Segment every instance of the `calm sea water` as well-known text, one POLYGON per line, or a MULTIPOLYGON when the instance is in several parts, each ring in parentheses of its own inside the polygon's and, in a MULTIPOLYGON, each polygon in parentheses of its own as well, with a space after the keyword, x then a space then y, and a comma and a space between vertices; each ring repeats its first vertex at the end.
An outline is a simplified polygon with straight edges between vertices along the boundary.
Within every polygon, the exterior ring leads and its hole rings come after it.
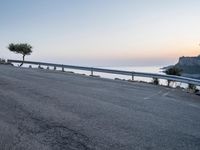
MULTIPOLYGON (((160 70, 161 66, 160 67, 152 66, 147 66, 143 67, 145 66, 140 67, 136 66, 130 67, 126 67, 122 66, 124 67, 98 67, 96 68, 111 69, 117 70, 130 71, 140 72, 151 73, 156 73, 163 74, 162 70, 161 69, 160 70)), ((110 78, 114 79, 116 78, 123 79, 127 79, 125 80, 131 79, 131 76, 121 75, 117 75, 113 74, 105 73, 94 72, 94 75, 99 75, 101 77, 110 78)), ((82 71, 73 69, 64 69, 67 71, 72 71, 76 73, 87 74, 85 75, 90 75, 90 72, 86 71, 82 71)))
MULTIPOLYGON (((112 69, 116 70, 131 71, 138 72, 149 73, 153 73, 164 74, 162 69, 160 69, 164 66, 120 66, 118 67, 99 67, 97 68, 112 69)), ((123 75, 118 75, 106 73, 93 72, 95 73, 93 74, 101 77, 104 78, 114 79, 129 80, 133 77, 129 76, 123 75)), ((70 71, 76 73, 88 75, 92 74, 91 73, 90 71, 84 71, 72 69, 65 69, 65 71, 70 71)), ((134 77, 134 80, 137 81, 152 82, 152 78, 140 77, 134 77)), ((180 83, 177 82, 171 85, 172 86, 178 86, 186 88, 188 84, 180 83)), ((160 84, 163 85, 167 85, 167 81, 162 79, 159 79, 160 84)), ((57 70, 61 70, 61 68, 57 68, 57 70)), ((28 67, 26 64, 24 67, 28 67)), ((50 67, 50 69, 53 69, 53 67, 50 67)), ((31 66, 34 67, 38 67, 36 66, 31 66)))
MULTIPOLYGON (((161 66, 160 67, 152 66, 133 66, 129 67, 131 66, 126 67, 122 66, 124 67, 105 67, 103 68, 110 69, 118 70, 129 71, 139 72, 150 73, 154 73, 163 74, 162 70, 161 69, 160 70, 161 66)), ((124 79, 128 80, 131 79, 131 76, 117 75, 103 73, 99 73, 101 74, 100 76, 108 78, 115 78, 124 79)), ((140 77, 135 77, 134 79, 139 81, 143 81, 150 82, 152 79, 140 77)))
MULTIPOLYGON (((116 70, 131 71, 147 73, 152 73, 165 74, 161 68, 164 66, 130 66, 121 66, 119 67, 99 67, 97 68, 112 69, 116 70)), ((133 77, 129 76, 123 75, 118 75, 106 73, 93 72, 95 73, 93 74, 101 77, 104 78, 114 79, 129 80, 133 77)), ((148 83, 152 82, 152 78, 141 77, 137 77, 137 76, 133 78, 135 79, 133 80, 138 81, 148 82, 148 83)), ((171 86, 175 87, 178 86, 185 88, 189 85, 183 83, 175 82, 174 84, 173 82, 171 86)), ((69 69, 69 70, 66 69, 66 71, 73 71, 73 72, 83 74, 90 75, 90 72, 86 71, 82 71, 69 69)), ((163 79, 159 79, 159 83, 162 85, 167 85, 167 81, 163 79)))

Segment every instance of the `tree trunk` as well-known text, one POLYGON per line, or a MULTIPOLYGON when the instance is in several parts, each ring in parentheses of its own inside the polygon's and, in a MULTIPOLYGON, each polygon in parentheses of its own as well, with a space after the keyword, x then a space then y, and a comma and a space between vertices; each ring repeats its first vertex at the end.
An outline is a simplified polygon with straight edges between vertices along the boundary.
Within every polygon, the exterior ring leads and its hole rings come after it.
POLYGON ((23 64, 25 59, 25 55, 23 55, 23 59, 21 65, 20 63, 20 68, 23 64))

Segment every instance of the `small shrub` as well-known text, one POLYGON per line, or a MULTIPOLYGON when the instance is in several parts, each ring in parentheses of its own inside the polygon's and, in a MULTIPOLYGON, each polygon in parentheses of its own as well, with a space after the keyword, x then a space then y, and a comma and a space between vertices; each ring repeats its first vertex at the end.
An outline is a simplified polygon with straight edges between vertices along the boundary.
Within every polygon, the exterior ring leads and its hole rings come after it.
POLYGON ((6 62, 6 60, 1 58, 0 59, 0 64, 5 64, 6 62))
POLYGON ((165 69, 165 72, 167 75, 172 75, 181 76, 182 71, 183 70, 175 66, 170 68, 169 67, 166 71, 165 69))
POLYGON ((157 78, 153 78, 152 81, 153 84, 155 85, 159 85, 159 79, 157 78))
MULTIPOLYGON (((166 74, 169 75, 181 76, 182 71, 183 70, 175 66, 172 66, 174 67, 169 68, 166 70, 165 71, 166 74)), ((167 80, 167 84, 169 87, 171 83, 172 84, 175 82, 171 80, 167 80)))
POLYGON ((39 65, 38 68, 39 69, 45 69, 39 65))
POLYGON ((195 85, 193 84, 188 84, 188 90, 194 93, 197 93, 199 91, 195 85))

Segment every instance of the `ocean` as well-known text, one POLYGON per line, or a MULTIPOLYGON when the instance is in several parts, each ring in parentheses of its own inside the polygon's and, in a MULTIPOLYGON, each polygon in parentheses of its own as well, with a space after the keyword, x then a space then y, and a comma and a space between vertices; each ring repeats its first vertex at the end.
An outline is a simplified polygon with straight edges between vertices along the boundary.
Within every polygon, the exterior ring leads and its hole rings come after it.
MULTIPOLYGON (((130 71, 137 72, 150 73, 165 74, 162 69, 164 67, 162 66, 122 66, 108 67, 102 66, 104 67, 98 67, 96 68, 111 69, 117 70, 130 71)), ((114 79, 123 80, 131 80, 132 77, 131 76, 112 74, 106 73, 94 72, 94 75, 99 76, 102 78, 114 79)), ((153 79, 152 78, 142 77, 136 77, 138 76, 134 77, 134 81, 144 82, 151 83, 153 79)), ((90 75, 91 72, 87 71, 83 71, 72 69, 65 69, 65 71, 72 71, 72 72, 81 74, 90 75)), ((175 82, 170 85, 170 86, 174 87, 179 86, 183 88, 187 88, 188 85, 184 83, 175 82)), ((159 84, 162 85, 166 86, 167 84, 167 80, 161 79, 159 79, 159 84)))
MULTIPOLYGON (((128 71, 139 72, 148 73, 152 73, 165 74, 161 68, 164 66, 120 66, 106 67, 104 66, 100 67, 100 66, 96 68, 110 69, 119 70, 128 71)), ((123 80, 131 80, 132 77, 130 76, 122 75, 118 75, 106 73, 94 72, 95 77, 96 76, 100 76, 102 78, 114 79, 123 80)), ((89 71, 85 71, 73 69, 65 69, 65 71, 73 72, 75 73, 89 75, 92 73, 89 71)), ((149 83, 152 82, 152 78, 142 77, 137 77, 138 76, 134 77, 135 82, 136 81, 147 82, 149 83)), ((186 84, 177 82, 175 82, 170 86, 174 87, 179 86, 185 88, 189 85, 186 84)), ((163 79, 159 79, 159 84, 167 86, 167 81, 163 79)), ((39 66, 36 66, 32 65, 33 69, 34 68, 39 66)), ((28 67, 28 65, 24 65, 24 67, 28 67)), ((61 70, 61 68, 57 68, 57 70, 61 70)), ((53 69, 53 67, 50 67, 50 69, 53 69)), ((42 65, 41 67, 43 67, 42 65)))

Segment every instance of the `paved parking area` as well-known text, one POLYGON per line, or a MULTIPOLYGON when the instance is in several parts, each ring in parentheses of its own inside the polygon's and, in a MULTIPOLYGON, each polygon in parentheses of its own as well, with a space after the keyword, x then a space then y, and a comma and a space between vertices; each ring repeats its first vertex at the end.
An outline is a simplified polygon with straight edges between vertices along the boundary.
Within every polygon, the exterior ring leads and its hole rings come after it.
POLYGON ((82 75, 44 70, 23 68, 0 65, 0 150, 37 150, 88 150, 92 149, 107 150, 167 150, 200 150, 200 96, 184 92, 179 89, 174 89, 142 83, 121 81, 90 77, 82 75))

